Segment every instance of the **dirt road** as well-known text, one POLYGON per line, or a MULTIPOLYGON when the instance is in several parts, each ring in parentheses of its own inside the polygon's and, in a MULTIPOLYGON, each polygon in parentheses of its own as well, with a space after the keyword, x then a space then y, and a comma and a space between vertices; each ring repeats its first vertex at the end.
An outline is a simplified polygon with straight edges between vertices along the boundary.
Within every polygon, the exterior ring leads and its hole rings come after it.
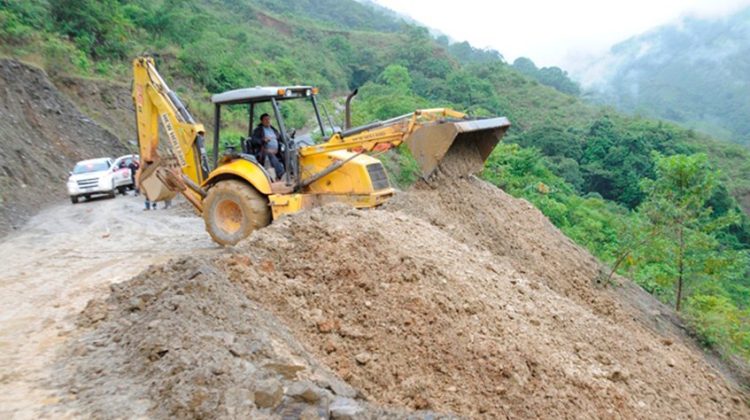
POLYGON ((218 250, 204 231, 201 221, 180 208, 143 212, 141 198, 129 196, 98 200, 76 205, 60 203, 38 214, 21 231, 5 237, 0 240, 0 353, 0 418, 38 418, 43 408, 57 402, 46 385, 50 365, 57 350, 74 328, 74 318, 90 298, 107 295, 110 284, 127 280, 151 264, 162 262, 174 256, 192 253, 212 253, 218 250))

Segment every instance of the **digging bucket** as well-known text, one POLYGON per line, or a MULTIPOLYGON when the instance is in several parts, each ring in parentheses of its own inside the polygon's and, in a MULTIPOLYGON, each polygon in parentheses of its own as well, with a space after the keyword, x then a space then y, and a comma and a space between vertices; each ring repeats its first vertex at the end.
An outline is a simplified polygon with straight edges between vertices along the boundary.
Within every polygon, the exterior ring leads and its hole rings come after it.
POLYGON ((440 122, 421 127, 405 140, 405 143, 420 166, 423 178, 428 178, 438 167, 447 168, 452 175, 465 176, 479 172, 492 151, 510 126, 509 119, 502 117, 496 118, 440 122))

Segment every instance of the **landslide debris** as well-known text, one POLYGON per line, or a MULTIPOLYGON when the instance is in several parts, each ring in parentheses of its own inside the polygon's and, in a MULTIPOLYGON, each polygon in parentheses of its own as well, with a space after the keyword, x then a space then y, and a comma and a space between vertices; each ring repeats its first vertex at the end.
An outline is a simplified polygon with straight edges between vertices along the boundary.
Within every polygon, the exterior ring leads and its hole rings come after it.
POLYGON ((616 304, 603 293, 595 288, 603 267, 595 258, 564 235, 537 209, 527 201, 515 198, 488 183, 477 178, 443 177, 428 183, 422 181, 406 194, 400 194, 386 204, 385 208, 391 211, 400 211, 427 221, 457 241, 477 249, 487 251, 525 275, 541 282, 561 295, 588 307, 600 314, 611 315, 616 309, 616 304))
POLYGON ((549 286, 543 279, 520 272, 512 264, 490 252, 455 240, 445 231, 421 219, 396 211, 355 211, 334 205, 285 219, 257 233, 218 266, 227 268, 231 279, 245 286, 246 294, 280 318, 317 357, 370 400, 390 406, 451 412, 468 417, 551 418, 584 417, 659 418, 689 417, 736 418, 750 415, 742 394, 729 387, 698 354, 682 344, 667 342, 646 328, 619 323, 549 286))
POLYGON ((112 134, 79 112, 75 105, 56 89, 42 70, 11 59, 0 59, 0 131, 3 135, 3 144, 0 148, 0 236, 18 227, 33 213, 47 204, 66 197, 65 182, 76 161, 87 158, 111 156, 127 153, 127 148, 112 134))
POLYGON ((204 258, 183 258, 164 266, 151 268, 130 281, 112 286, 110 298, 90 301, 77 322, 83 331, 67 348, 61 358, 53 385, 68 390, 61 398, 67 414, 99 418, 153 417, 158 418, 316 418, 354 414, 371 418, 406 418, 405 412, 380 409, 362 400, 354 389, 339 379, 317 361, 277 318, 244 295, 242 288, 232 282, 204 258))

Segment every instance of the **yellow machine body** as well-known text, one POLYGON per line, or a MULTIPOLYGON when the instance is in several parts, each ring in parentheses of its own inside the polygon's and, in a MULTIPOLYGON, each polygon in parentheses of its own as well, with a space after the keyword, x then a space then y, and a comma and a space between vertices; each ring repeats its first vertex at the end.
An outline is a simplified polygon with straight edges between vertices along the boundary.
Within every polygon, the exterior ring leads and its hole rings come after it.
POLYGON ((236 178, 241 179, 253 187, 259 192, 265 195, 269 195, 273 193, 272 188, 272 183, 267 173, 258 164, 242 159, 235 159, 221 164, 211 172, 208 179, 204 182, 203 187, 208 188, 220 180, 225 179, 236 178))
POLYGON ((388 181, 381 162, 370 156, 341 150, 315 154, 300 158, 300 169, 303 179, 314 176, 337 162, 346 162, 341 167, 327 175, 322 177, 304 188, 299 193, 281 194, 271 194, 269 198, 274 220, 282 215, 287 214, 333 202, 345 203, 357 208, 375 207, 381 204, 394 194, 394 190, 388 181))

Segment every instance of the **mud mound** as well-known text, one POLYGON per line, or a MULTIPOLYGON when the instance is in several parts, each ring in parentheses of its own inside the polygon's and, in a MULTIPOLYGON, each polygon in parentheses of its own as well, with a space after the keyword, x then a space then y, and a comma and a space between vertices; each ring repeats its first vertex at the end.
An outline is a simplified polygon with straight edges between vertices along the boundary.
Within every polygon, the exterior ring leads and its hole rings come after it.
POLYGON ((505 416, 512 418, 618 417, 627 418, 721 417, 732 418, 750 416, 742 395, 730 389, 696 353, 680 344, 668 341, 645 329, 612 322, 573 294, 568 297, 548 284, 548 278, 515 268, 510 258, 498 258, 492 252, 457 241, 449 228, 447 232, 425 221, 398 211, 355 211, 333 206, 286 218, 258 232, 218 264, 227 268, 231 279, 244 285, 247 295, 284 321, 318 358, 372 401, 396 407, 424 408, 470 416, 494 418, 505 416))
POLYGON ((503 191, 477 178, 443 177, 431 183, 420 182, 407 194, 400 194, 386 204, 385 208, 394 211, 401 211, 420 218, 441 229, 458 241, 490 252, 508 263, 521 273, 538 280, 564 296, 590 306, 599 313, 610 313, 614 310, 613 304, 600 296, 593 288, 600 277, 600 264, 587 252, 575 244, 563 234, 537 209, 527 201, 514 198, 503 191))
POLYGON ((128 282, 113 286, 111 296, 105 301, 91 301, 79 318, 79 324, 85 331, 66 351, 59 367, 57 385, 69 390, 64 406, 73 414, 105 418, 151 417, 166 418, 253 418, 280 416, 317 418, 334 413, 356 413, 373 418, 382 416, 401 417, 398 412, 380 410, 356 399, 357 393, 314 360, 276 318, 245 297, 243 291, 202 259, 181 259, 165 267, 150 269, 128 282))
POLYGON ((469 142, 465 141, 454 144, 439 166, 429 182, 420 181, 406 194, 400 194, 386 204, 384 208, 403 212, 423 219, 445 231, 455 240, 492 253, 507 262, 521 273, 541 281, 549 287, 567 297, 586 304, 599 313, 612 315, 616 308, 610 299, 604 299, 591 288, 601 278, 600 265, 590 254, 575 244, 563 234, 537 209, 527 201, 514 198, 498 188, 469 174, 471 168, 482 167, 482 160, 476 148, 469 142))
MULTIPOLYGON (((675 312, 629 280, 614 275, 615 288, 603 283, 609 271, 584 249, 574 243, 550 222, 542 213, 526 200, 514 198, 496 187, 475 177, 462 177, 462 163, 447 159, 442 164, 436 177, 428 182, 419 182, 407 193, 397 195, 384 206, 387 210, 404 212, 422 219, 439 228, 458 241, 489 252, 512 266, 519 272, 542 283, 566 297, 613 321, 635 328, 646 327, 671 340, 680 340, 697 351, 703 351, 695 344, 694 335, 675 312)), ((736 385, 750 386, 748 368, 745 363, 723 359, 711 354, 705 354, 706 361, 722 372, 727 379, 736 385)))
POLYGON ((13 60, 0 59, 0 131, 3 135, 3 144, 0 148, 0 236, 17 227, 38 209, 49 203, 66 197, 65 182, 76 161, 87 158, 124 154, 127 150, 115 136, 80 113, 73 104, 54 87, 42 70, 13 60))

